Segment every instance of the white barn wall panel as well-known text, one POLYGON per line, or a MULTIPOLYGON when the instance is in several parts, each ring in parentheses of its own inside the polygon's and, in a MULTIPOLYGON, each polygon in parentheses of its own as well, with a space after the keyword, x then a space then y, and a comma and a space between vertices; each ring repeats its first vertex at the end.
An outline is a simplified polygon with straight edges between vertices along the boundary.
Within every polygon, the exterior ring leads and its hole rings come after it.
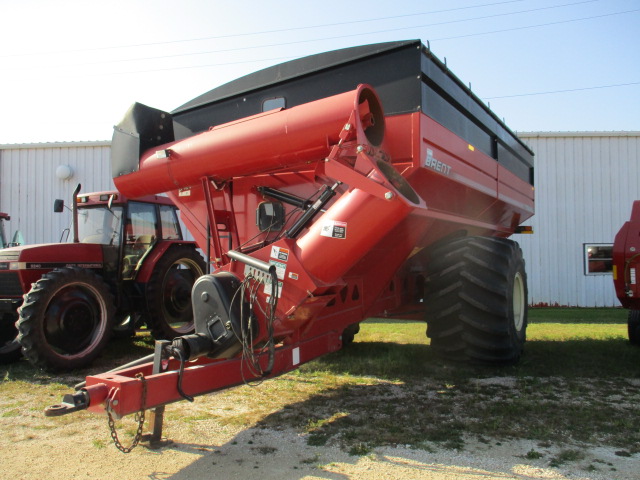
POLYGON ((110 142, 75 142, 73 143, 10 145, 0 146, 0 210, 11 214, 11 220, 6 228, 7 234, 11 236, 16 229, 21 230, 27 243, 45 243, 58 241, 64 229, 70 227, 71 217, 70 210, 57 214, 53 214, 53 203, 56 198, 64 199, 66 205, 70 205, 72 194, 77 184, 81 183, 83 192, 110 190, 114 189, 110 167, 110 142), (56 177, 56 169, 61 165, 69 165, 74 173, 72 178, 65 180, 56 177))
POLYGON ((633 200, 640 199, 640 133, 579 133, 522 133, 518 135, 535 151, 536 215, 526 223, 534 226, 534 236, 521 235, 516 237, 523 249, 527 265, 530 304, 541 304, 592 307, 607 306, 620 306, 614 291, 611 274, 584 275, 583 245, 591 243, 611 244, 618 230, 629 218, 633 200))

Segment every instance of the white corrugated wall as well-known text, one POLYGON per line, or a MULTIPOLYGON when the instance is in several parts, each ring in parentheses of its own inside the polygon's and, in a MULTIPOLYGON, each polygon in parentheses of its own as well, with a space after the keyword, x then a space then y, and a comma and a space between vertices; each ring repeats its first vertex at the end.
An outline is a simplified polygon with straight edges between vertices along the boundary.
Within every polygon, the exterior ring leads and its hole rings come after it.
POLYGON ((521 235, 516 237, 523 249, 527 265, 530 303, 589 307, 619 306, 613 287, 611 275, 584 275, 583 245, 590 243, 613 243, 615 234, 629 217, 633 200, 640 199, 640 132, 579 133, 535 133, 518 135, 535 151, 536 215, 526 223, 534 226, 534 236, 521 235))
MULTIPOLYGON (((592 307, 618 305, 610 275, 584 276, 583 243, 612 243, 616 232, 629 217, 633 200, 640 199, 640 132, 615 132, 607 133, 579 132, 575 133, 523 133, 519 136, 535 151, 536 215, 526 223, 534 226, 535 234, 515 236, 523 248, 527 263, 530 303, 592 307)), ((28 243, 55 242, 59 240, 61 231, 70 225, 70 213, 54 214, 52 210, 54 198, 63 198, 67 204, 77 183, 81 183, 84 192, 114 189, 111 177, 109 142, 75 142, 56 144, 15 145, 0 146, 0 210, 13 215, 6 232, 10 235, 19 228, 28 243), (70 165, 75 172, 71 180, 58 179, 55 172, 58 165, 70 165)))
POLYGON ((72 143, 50 143, 0 146, 0 211, 11 214, 11 220, 5 228, 8 237, 18 228, 22 232, 27 243, 46 243, 59 241, 62 231, 70 225, 71 216, 68 210, 60 214, 53 214, 53 203, 55 198, 62 198, 69 207, 76 184, 81 183, 83 192, 101 191, 114 189, 110 167, 110 142, 74 142, 72 143), (74 173, 72 179, 62 180, 56 176, 56 169, 61 165, 66 165, 72 168, 74 173))

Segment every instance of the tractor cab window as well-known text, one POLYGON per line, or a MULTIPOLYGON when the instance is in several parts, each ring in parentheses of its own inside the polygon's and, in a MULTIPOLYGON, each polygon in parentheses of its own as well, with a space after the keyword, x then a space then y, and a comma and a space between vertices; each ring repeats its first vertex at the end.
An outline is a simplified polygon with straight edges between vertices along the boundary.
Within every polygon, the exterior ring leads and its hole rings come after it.
POLYGON ((155 205, 130 201, 125 226, 125 238, 123 264, 123 279, 130 279, 134 277, 136 272, 149 251, 151 250, 156 240, 156 227, 157 221, 155 205))
POLYGON ((162 238, 166 240, 181 240, 181 233, 175 207, 167 205, 162 205, 159 207, 160 211, 160 215, 162 234, 162 238))
POLYGON ((118 246, 120 243, 120 228, 122 216, 122 207, 115 206, 110 209, 105 206, 99 206, 97 207, 80 208, 78 211, 78 237, 81 243, 95 243, 105 245, 118 246))

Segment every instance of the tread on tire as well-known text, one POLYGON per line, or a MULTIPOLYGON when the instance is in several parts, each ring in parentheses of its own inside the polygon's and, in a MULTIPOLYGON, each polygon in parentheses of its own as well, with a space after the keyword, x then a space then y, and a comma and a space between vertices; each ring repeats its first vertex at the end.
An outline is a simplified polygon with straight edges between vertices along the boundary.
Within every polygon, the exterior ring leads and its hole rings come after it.
POLYGON ((466 237, 436 246, 430 254, 430 260, 427 266, 428 272, 425 284, 425 303, 427 326, 427 336, 431 338, 431 345, 438 355, 444 358, 478 364, 508 365, 518 362, 526 339, 527 315, 527 289, 525 265, 521 250, 516 242, 507 239, 492 237, 466 237))

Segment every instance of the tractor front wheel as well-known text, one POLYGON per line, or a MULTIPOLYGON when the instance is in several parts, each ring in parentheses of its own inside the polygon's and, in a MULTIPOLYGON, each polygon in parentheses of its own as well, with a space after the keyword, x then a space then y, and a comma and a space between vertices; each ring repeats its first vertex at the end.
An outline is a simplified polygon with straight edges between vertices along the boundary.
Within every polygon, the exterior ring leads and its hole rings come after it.
POLYGON ((202 257, 194 248, 185 246, 170 248, 158 262, 146 287, 147 316, 147 324, 154 338, 170 340, 178 336, 189 334, 194 331, 194 323, 191 299, 191 291, 194 283, 205 272, 205 263, 202 257))
POLYGON ((345 348, 352 344, 355 338, 355 335, 359 333, 360 329, 360 323, 356 323, 350 325, 344 329, 341 337, 342 341, 342 347, 345 348))
POLYGON ((131 314, 116 314, 114 324, 112 335, 112 338, 117 339, 127 339, 135 336, 137 328, 147 323, 146 322, 141 314, 135 312, 131 314))
POLYGON ((21 347, 17 339, 18 331, 15 325, 17 316, 13 314, 5 313, 0 320, 0 364, 6 364, 15 362, 22 356, 21 351, 21 347))
POLYGON ((628 316, 628 334, 631 345, 640 345, 640 310, 630 310, 628 316))
POLYGON ((85 367, 96 358, 108 341, 113 330, 114 312, 114 302, 108 286, 97 274, 89 270, 77 268, 61 268, 44 274, 25 296, 23 304, 18 311, 19 317, 17 324, 22 352, 33 365, 49 370, 68 370, 85 367))
POLYGON ((517 243, 507 239, 488 237, 466 237, 436 247, 430 256, 431 260, 427 266, 429 273, 426 280, 425 305, 428 325, 427 334, 431 339, 431 346, 440 355, 446 358, 480 364, 508 365, 517 362, 521 355, 526 338, 527 316, 527 286, 524 259, 517 243))

